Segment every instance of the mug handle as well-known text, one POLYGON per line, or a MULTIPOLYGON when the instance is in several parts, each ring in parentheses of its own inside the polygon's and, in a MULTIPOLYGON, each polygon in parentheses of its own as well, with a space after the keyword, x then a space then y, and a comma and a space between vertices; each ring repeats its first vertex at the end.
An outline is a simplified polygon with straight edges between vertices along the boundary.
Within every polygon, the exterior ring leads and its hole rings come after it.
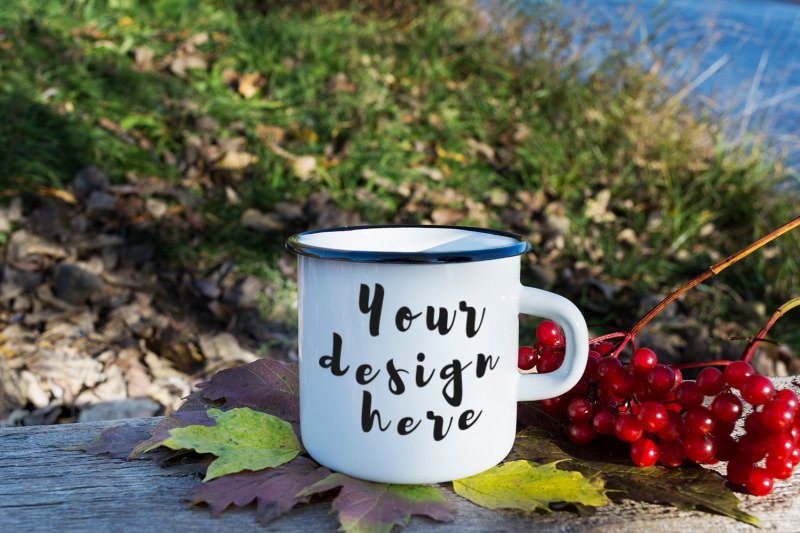
POLYGON ((520 312, 553 320, 561 326, 566 337, 565 356, 563 364, 556 370, 550 373, 540 374, 521 374, 518 386, 518 401, 531 401, 556 397, 570 390, 581 378, 585 369, 588 357, 588 329, 583 315, 571 301, 559 295, 531 287, 521 286, 520 299, 520 312))

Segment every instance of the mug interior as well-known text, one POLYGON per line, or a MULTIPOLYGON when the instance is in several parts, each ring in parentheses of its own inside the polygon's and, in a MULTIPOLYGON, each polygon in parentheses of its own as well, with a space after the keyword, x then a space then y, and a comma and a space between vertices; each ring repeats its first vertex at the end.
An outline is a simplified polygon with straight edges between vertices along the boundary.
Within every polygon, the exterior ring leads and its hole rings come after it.
POLYGON ((530 250, 529 244, 520 236, 512 233, 489 229, 446 226, 360 226, 354 227, 334 228, 303 233, 291 237, 287 242, 287 248, 294 253, 325 259, 374 262, 459 262, 494 259, 519 255, 530 250))

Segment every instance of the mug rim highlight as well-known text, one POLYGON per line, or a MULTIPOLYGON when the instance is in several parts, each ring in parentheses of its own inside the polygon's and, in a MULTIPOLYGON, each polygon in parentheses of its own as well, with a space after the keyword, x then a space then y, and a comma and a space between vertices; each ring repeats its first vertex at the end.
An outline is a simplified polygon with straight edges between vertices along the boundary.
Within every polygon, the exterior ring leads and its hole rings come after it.
POLYGON ((360 225, 329 228, 298 233, 288 238, 285 247, 294 254, 320 259, 350 262, 409 264, 436 264, 461 263, 499 259, 521 255, 531 250, 530 244, 520 235, 510 232, 485 228, 445 225, 360 225), (464 250, 443 251, 434 249, 417 251, 366 250, 345 249, 332 246, 320 246, 301 242, 302 237, 331 233, 378 230, 407 229, 428 231, 455 230, 487 236, 503 237, 511 240, 508 244, 464 250))

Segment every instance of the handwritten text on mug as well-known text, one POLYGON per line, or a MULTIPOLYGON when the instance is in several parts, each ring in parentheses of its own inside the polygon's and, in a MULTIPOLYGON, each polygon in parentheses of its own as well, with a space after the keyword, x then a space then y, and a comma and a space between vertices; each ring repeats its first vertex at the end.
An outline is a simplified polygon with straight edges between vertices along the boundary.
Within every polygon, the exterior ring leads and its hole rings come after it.
MULTIPOLYGON (((476 378, 481 378, 496 367, 499 357, 478 353, 475 360, 465 364, 459 359, 454 359, 439 370, 439 377, 443 382, 441 393, 446 402, 453 407, 460 407, 463 397, 463 372, 473 365, 476 378)), ((453 332, 458 312, 467 313, 463 333, 469 338, 474 337, 482 326, 486 310, 482 309, 480 313, 466 302, 460 301, 458 311, 454 311, 450 320, 447 308, 436 308, 427 305, 425 323, 428 330, 437 332, 441 335, 447 335, 453 332)), ((375 284, 372 298, 370 298, 370 287, 361 283, 359 297, 359 310, 369 316, 369 332, 372 337, 380 336, 380 324, 385 291, 381 284, 375 284)), ((392 425, 391 419, 384 421, 378 409, 372 407, 372 394, 364 389, 362 396, 362 407, 361 424, 363 432, 369 432, 376 426, 381 431, 388 431, 392 425)), ((334 376, 341 377, 348 373, 350 366, 342 368, 341 357, 343 341, 340 335, 334 331, 332 353, 319 358, 320 366, 330 370, 334 376)), ((402 376, 410 373, 406 368, 397 368, 394 359, 389 359, 384 366, 388 377, 387 386, 392 394, 401 395, 406 391, 407 385, 402 376)), ((433 422, 433 436, 436 441, 444 440, 452 426, 455 417, 450 416, 445 425, 445 418, 429 409, 426 414, 427 419, 433 422)), ((397 310, 394 322, 398 331, 405 332, 411 328, 414 321, 422 316, 422 312, 416 313, 404 305, 397 310)), ((425 353, 418 353, 413 383, 420 389, 426 386, 434 379, 435 369, 426 374, 425 353)), ((355 381, 364 387, 376 379, 382 370, 364 362, 355 368, 355 381)), ((475 424, 483 412, 467 409, 458 416, 457 427, 461 430, 467 430, 475 424)), ((422 421, 406 415, 397 422, 396 429, 399 435, 409 435, 417 429, 422 421)))

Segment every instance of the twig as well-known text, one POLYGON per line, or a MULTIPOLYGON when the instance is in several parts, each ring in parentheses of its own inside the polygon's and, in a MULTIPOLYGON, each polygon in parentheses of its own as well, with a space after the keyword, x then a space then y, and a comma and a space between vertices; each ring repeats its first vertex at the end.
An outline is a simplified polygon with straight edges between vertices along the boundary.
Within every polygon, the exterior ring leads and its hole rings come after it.
POLYGON ((713 266, 704 272, 677 289, 659 303, 632 327, 620 344, 610 355, 617 357, 628 342, 634 339, 638 332, 664 308, 688 290, 709 278, 716 275, 729 266, 737 262, 756 250, 780 236, 800 225, 800 216, 784 225, 713 266))
POLYGON ((780 317, 791 309, 800 305, 800 296, 787 302, 780 306, 773 314, 765 325, 761 329, 755 337, 751 339, 746 348, 742 357, 742 360, 746 362, 750 360, 760 342, 764 340, 763 338, 769 330, 780 317))

